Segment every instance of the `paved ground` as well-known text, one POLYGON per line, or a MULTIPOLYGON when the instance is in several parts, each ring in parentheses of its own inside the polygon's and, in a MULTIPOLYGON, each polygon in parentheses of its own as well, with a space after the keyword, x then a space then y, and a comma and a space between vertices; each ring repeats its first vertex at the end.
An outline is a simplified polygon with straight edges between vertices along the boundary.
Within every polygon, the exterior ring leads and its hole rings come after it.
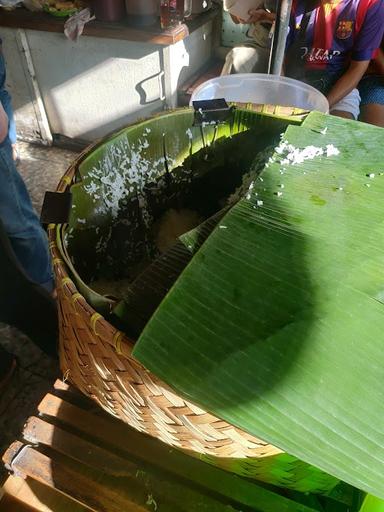
MULTIPOLYGON (((60 374, 57 362, 51 360, 32 344, 28 338, 15 329, 0 323, 0 345, 17 356, 19 364, 14 376, 5 390, 0 397, 0 451, 1 455, 10 442, 17 438, 28 416, 36 411, 36 406, 51 386, 53 382, 60 374)), ((71 161, 75 158, 76 154, 72 152, 55 148, 47 148, 20 143, 19 146, 21 161, 18 168, 24 179, 30 192, 34 206, 39 213, 40 211, 45 191, 50 190, 55 190, 56 185, 71 161)), ((6 475, 0 463, 0 484, 6 475)))

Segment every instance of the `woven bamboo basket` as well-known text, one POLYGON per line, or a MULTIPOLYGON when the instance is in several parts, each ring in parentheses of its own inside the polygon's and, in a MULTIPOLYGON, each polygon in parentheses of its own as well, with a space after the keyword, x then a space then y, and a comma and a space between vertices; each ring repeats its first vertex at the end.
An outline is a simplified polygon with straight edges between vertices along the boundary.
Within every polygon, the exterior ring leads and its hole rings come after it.
MULTIPOLYGON (((51 250, 57 286, 60 333, 60 363, 64 377, 108 412, 134 428, 216 466, 240 475, 304 492, 328 493, 338 482, 335 478, 283 452, 276 447, 252 436, 216 417, 180 397, 132 357, 133 341, 113 326, 99 313, 94 310, 79 291, 61 250, 61 227, 51 224, 48 229, 51 250)), ((57 192, 66 192, 78 174, 79 164, 109 138, 105 138, 85 150, 69 168, 59 183, 57 192)), ((285 109, 278 114, 297 116, 297 112, 285 109)), ((267 107, 268 114, 276 112, 276 108, 267 107)))

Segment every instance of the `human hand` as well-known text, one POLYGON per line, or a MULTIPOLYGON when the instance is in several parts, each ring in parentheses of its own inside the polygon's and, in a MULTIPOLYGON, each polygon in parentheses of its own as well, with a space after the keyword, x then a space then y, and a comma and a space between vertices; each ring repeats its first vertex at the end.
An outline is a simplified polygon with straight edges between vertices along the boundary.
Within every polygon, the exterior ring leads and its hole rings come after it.
POLYGON ((7 135, 8 131, 8 117, 2 105, 1 100, 0 103, 0 143, 2 143, 5 139, 7 135))
POLYGON ((231 13, 230 12, 230 16, 232 20, 235 24, 244 24, 248 23, 248 21, 238 17, 231 13))
POLYGON ((261 22, 265 22, 272 23, 274 22, 276 18, 276 14, 274 13, 269 12, 264 9, 251 9, 248 11, 249 17, 246 23, 251 24, 261 22))

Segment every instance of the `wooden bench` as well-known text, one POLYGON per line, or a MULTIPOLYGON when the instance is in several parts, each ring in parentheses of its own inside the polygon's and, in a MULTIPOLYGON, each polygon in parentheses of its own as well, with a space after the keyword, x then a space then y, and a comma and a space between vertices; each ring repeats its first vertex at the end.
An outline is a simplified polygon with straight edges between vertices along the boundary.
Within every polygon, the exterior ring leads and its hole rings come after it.
MULTIPOLYGON (((29 418, 24 428, 21 440, 14 442, 3 455, 3 461, 11 474, 0 492, 0 512, 78 512, 92 511, 99 512, 230 512, 234 511, 287 512, 314 512, 319 509, 311 506, 318 498, 268 487, 215 468, 134 430, 103 412, 99 407, 61 381, 57 381, 50 394, 46 395, 38 407, 38 415, 29 418)), ((337 510, 348 510, 352 497, 339 491, 337 510)))

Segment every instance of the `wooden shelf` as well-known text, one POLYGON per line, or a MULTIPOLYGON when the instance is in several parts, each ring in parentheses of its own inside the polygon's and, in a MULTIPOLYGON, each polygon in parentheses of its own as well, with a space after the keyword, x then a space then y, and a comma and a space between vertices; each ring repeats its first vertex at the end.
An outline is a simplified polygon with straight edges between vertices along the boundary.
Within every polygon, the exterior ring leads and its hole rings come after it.
MULTIPOLYGON (((168 46, 186 38, 192 32, 198 29, 204 24, 217 16, 220 11, 219 7, 213 7, 210 11, 193 17, 185 23, 171 30, 162 30, 159 24, 148 27, 134 27, 129 25, 127 21, 115 23, 102 22, 95 20, 86 24, 82 35, 95 37, 116 39, 155 44, 168 46)), ((63 29, 65 20, 43 12, 38 13, 29 11, 24 8, 19 8, 12 11, 8 11, 0 9, 0 26, 12 28, 16 28, 61 33, 63 33, 63 29)))

